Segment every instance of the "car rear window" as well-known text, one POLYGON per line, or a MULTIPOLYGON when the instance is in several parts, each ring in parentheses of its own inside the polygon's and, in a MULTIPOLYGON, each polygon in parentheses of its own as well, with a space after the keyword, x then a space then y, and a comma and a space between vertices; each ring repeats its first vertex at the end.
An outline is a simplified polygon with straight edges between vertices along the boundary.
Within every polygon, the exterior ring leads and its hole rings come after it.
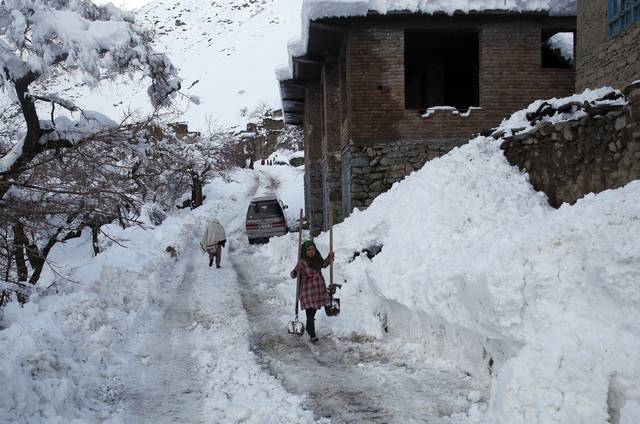
POLYGON ((254 202, 250 204, 247 214, 247 219, 279 218, 282 217, 282 211, 278 203, 271 201, 265 202, 254 202))

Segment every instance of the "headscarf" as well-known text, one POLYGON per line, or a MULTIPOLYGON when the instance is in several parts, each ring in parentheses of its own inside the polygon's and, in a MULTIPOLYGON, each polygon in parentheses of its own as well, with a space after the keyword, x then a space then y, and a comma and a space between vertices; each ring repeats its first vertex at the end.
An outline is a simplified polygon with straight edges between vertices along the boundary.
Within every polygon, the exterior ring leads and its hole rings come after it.
POLYGON ((308 266, 317 271, 321 270, 324 263, 324 259, 320 253, 312 240, 308 240, 303 243, 301 248, 302 250, 302 259, 306 262, 308 266), (306 252, 307 248, 311 246, 316 247, 316 253, 313 257, 309 257, 306 252))

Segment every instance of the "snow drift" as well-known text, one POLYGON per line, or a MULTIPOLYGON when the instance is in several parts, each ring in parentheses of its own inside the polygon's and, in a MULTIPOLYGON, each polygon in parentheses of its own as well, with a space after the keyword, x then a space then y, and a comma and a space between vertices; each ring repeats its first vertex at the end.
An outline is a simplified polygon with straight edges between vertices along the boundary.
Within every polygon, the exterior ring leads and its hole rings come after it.
MULTIPOLYGON (((432 161, 376 199, 367 211, 355 212, 335 229, 336 275, 346 282, 339 294, 344 308, 338 320, 319 322, 319 328, 331 328, 335 335, 363 334, 399 339, 399 346, 428 352, 435 362, 445 360, 479 378, 493 379, 487 417, 497 423, 576 423, 640 422, 639 406, 640 398, 640 364, 637 360, 640 349, 640 252, 637 245, 640 238, 640 181, 636 181, 623 188, 585 197, 572 206, 566 204, 557 210, 549 207, 543 194, 533 191, 526 174, 509 165, 499 147, 500 140, 480 137, 440 158, 432 161), (382 246, 381 252, 371 259, 354 253, 373 246, 382 246)), ((266 249, 265 255, 277 257, 271 270, 285 273, 295 260, 292 237, 274 240, 266 249)), ((316 238, 321 252, 327 253, 328 234, 316 238)))

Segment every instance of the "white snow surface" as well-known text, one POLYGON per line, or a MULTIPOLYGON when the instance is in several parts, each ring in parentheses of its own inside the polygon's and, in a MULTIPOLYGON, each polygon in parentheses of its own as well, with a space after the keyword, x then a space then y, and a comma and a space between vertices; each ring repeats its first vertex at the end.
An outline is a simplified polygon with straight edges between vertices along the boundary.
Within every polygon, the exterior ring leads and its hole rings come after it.
MULTIPOLYGON (((318 325, 331 327, 334 334, 366 334, 376 337, 397 337, 420 351, 477 375, 486 374, 489 357, 494 360, 488 421, 498 423, 610 423, 609 408, 625 422, 640 422, 637 405, 640 399, 640 362, 636 361, 640 346, 640 253, 638 242, 640 235, 640 181, 632 182, 623 188, 585 197, 572 206, 564 205, 558 210, 549 207, 543 194, 533 191, 526 175, 508 164, 495 140, 481 137, 429 163, 377 198, 365 212, 355 211, 347 220, 335 227, 336 279, 345 284, 339 294, 343 302, 341 319, 329 322, 323 316, 318 325), (361 255, 352 260, 354 252, 376 245, 383 246, 381 252, 371 260, 361 255)), ((264 257, 281 257, 273 266, 284 274, 295 259, 294 237, 272 240, 264 257)), ((325 232, 316 239, 320 252, 327 252, 328 236, 325 232)))
MULTIPOLYGON (((199 0, 183 0, 178 3, 170 0, 151 0, 140 9, 132 11, 138 24, 155 32, 154 48, 168 55, 182 79, 182 91, 186 98, 179 99, 170 119, 188 122, 190 130, 206 132, 210 125, 226 127, 246 124, 247 119, 241 115, 241 108, 251 109, 263 103, 277 109, 281 107, 278 82, 273 79, 273 69, 288 59, 282 46, 299 31, 300 0, 279 0, 249 1, 223 0, 212 2, 203 2, 199 0), (195 103, 186 99, 196 99, 195 103)), ((79 107, 99 111, 118 121, 127 112, 143 114, 151 111, 145 89, 149 81, 141 75, 134 75, 102 80, 98 86, 90 90, 83 81, 71 76, 53 82, 57 92, 73 99, 79 107)))
MULTIPOLYGON (((640 203, 640 180, 553 210, 543 194, 533 191, 526 174, 509 165, 499 147, 501 140, 481 137, 430 162, 377 198, 366 211, 356 211, 335 229, 335 281, 341 284, 342 313, 335 319, 318 314, 316 325, 321 337, 333 340, 383 340, 387 354, 407 358, 407 369, 423 366, 473 378, 478 389, 467 391, 464 413, 454 412, 451 423, 548 424, 640 422, 640 285, 640 203), (375 257, 353 254, 381 245, 382 249, 375 257), (490 396, 481 388, 490 385, 490 396)), ((0 333, 0 354, 0 380, 13 382, 0 391, 0 418, 9 422, 139 422, 145 420, 195 422, 312 422, 313 416, 300 396, 290 394, 257 363, 248 340, 250 329, 234 273, 225 252, 222 271, 210 273, 196 245, 208 217, 217 216, 237 242, 243 236, 244 210, 254 192, 252 172, 260 173, 271 191, 289 205, 288 220, 295 219, 301 204, 302 170, 284 166, 258 166, 257 171, 240 171, 207 187, 207 203, 200 209, 170 217, 156 230, 105 228, 108 233, 126 241, 126 249, 103 238, 104 253, 92 259, 88 238, 73 241, 53 252, 53 263, 74 268, 71 277, 77 283, 59 282, 60 293, 37 296, 23 308, 11 303, 5 310, 0 333), (179 252, 176 260, 164 251, 169 244, 179 252), (168 406, 176 415, 165 416, 168 406)), ((255 290, 275 293, 272 310, 279 311, 282 332, 292 315, 295 286, 287 276, 296 260, 297 234, 287 234, 262 247, 241 248, 254 254, 264 276, 255 290)), ((325 232, 315 239, 321 253, 328 252, 329 236, 325 232)), ((578 94, 579 99, 598 99, 606 91, 578 94)), ((42 277, 43 289, 54 276, 50 273, 42 277)), ((408 403, 419 406, 419 397, 408 403)), ((460 411, 460 405, 445 410, 460 411)))
POLYGON ((537 111, 544 102, 554 108, 558 108, 571 102, 588 103, 593 106, 610 104, 611 105, 622 105, 626 104, 626 100, 623 96, 615 100, 601 100, 602 97, 614 92, 620 92, 612 87, 602 87, 597 89, 586 89, 581 93, 572 95, 567 97, 542 100, 536 100, 524 109, 515 112, 510 116, 504 119, 497 128, 495 132, 502 131, 512 134, 520 134, 532 131, 541 123, 548 122, 553 124, 566 121, 577 120, 587 115, 583 110, 577 110, 565 113, 557 113, 551 116, 545 116, 538 122, 533 124, 527 119, 526 114, 537 111))
POLYGON ((280 66, 276 68, 276 78, 281 81, 293 78, 291 58, 304 56, 307 52, 310 22, 324 18, 356 17, 365 16, 372 12, 380 14, 399 13, 433 14, 442 13, 452 15, 456 13, 470 13, 488 11, 503 11, 511 13, 534 12, 547 12, 552 15, 576 15, 576 0, 303 0, 302 6, 301 31, 299 38, 290 40, 288 44, 289 66, 280 66))
POLYGON ((41 296, 36 295, 22 308, 16 303, 7 305, 0 323, 0 378, 6 383, 0 393, 0 423, 173 422, 199 422, 292 423, 314 422, 313 414, 301 407, 302 397, 288 394, 274 378, 261 369, 250 349, 248 322, 240 300, 236 278, 227 258, 223 257, 223 268, 213 273, 197 244, 209 217, 214 216, 235 232, 242 227, 253 178, 247 171, 238 171, 228 180, 218 180, 206 188, 207 204, 197 210, 170 217, 158 228, 122 230, 113 224, 102 229, 124 247, 104 237, 101 241, 103 252, 95 258, 91 256, 91 241, 88 235, 55 248, 50 261, 63 269, 70 268, 72 282, 60 281, 45 294, 47 285, 56 277, 49 272, 42 276, 41 296), (171 245, 178 256, 174 259, 165 249, 171 245))

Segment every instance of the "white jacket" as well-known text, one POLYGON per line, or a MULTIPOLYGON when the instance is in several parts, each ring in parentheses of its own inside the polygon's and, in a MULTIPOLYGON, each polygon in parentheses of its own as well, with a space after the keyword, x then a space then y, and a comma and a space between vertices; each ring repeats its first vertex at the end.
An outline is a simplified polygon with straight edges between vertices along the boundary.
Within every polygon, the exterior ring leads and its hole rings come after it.
POLYGON ((223 226, 215 219, 208 222, 207 228, 204 234, 200 243, 202 249, 204 250, 213 249, 217 247, 217 243, 221 241, 226 240, 226 236, 223 226))

